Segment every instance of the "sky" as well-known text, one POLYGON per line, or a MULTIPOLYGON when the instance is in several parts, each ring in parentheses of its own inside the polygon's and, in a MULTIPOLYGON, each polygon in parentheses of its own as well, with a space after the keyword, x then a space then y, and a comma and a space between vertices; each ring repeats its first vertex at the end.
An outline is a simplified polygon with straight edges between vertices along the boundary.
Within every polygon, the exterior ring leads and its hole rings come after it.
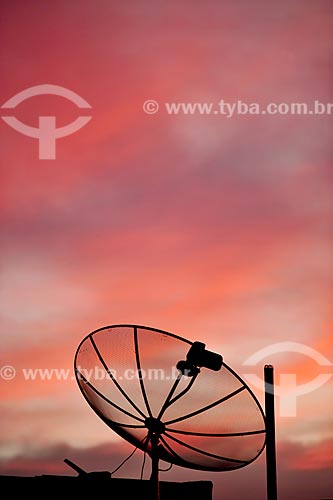
MULTIPOLYGON (((294 375, 300 388, 331 369, 299 351, 278 353, 275 344, 291 342, 310 348, 332 362, 332 299, 333 243, 331 115, 272 115, 168 114, 165 103, 206 102, 288 103, 332 102, 332 4, 329 0, 235 1, 127 1, 2 1, 0 51, 1 80, 0 107, 19 92, 37 85, 58 85, 79 94, 92 108, 81 110, 66 98, 46 94, 27 99, 12 110, 1 109, 1 117, 12 115, 29 126, 38 127, 39 116, 56 116, 57 128, 73 122, 79 115, 92 117, 77 133, 56 140, 56 159, 39 159, 37 139, 21 134, 0 119, 1 149, 0 219, 1 233, 0 270, 1 344, 0 367, 14 367, 16 376, 1 371, 0 474, 72 473, 62 461, 66 456, 88 470, 113 470, 132 449, 91 412, 71 375, 67 380, 25 380, 23 369, 67 369, 73 374, 73 359, 78 344, 87 333, 106 325, 130 323, 156 327, 208 345, 241 375, 251 373, 261 376, 264 363, 274 364, 277 386, 286 374, 294 375), (272 345, 272 352, 252 367, 243 364, 257 352, 272 345), (145 113, 142 103, 152 99, 159 103, 158 113, 145 113)), ((296 398, 296 415, 286 415, 277 397, 277 440, 278 480, 281 499, 307 500, 333 496, 332 377, 320 386, 296 398)), ((265 499, 265 454, 243 470, 220 473, 198 473, 175 467, 163 476, 163 480, 213 479, 215 500, 227 494, 229 499, 265 499)), ((117 475, 125 477, 139 477, 143 458, 139 451, 117 475)), ((250 386, 263 404, 262 388, 250 386)))

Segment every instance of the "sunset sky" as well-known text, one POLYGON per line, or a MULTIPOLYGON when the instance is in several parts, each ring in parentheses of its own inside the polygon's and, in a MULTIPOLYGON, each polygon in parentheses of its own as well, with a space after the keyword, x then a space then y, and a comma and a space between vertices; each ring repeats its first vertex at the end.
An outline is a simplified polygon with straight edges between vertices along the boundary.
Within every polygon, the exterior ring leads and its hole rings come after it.
MULTIPOLYGON (((3 0, 1 8, 0 32, 1 106, 19 92, 39 84, 59 85, 76 93, 88 102, 92 109, 80 109, 62 97, 48 95, 33 97, 11 110, 1 109, 1 116, 13 116, 28 125, 38 127, 39 116, 56 116, 56 126, 64 126, 82 115, 93 118, 75 134, 56 140, 56 160, 38 159, 38 140, 22 135, 0 120, 1 146, 0 221, 1 232, 0 274, 1 340, 0 366, 14 366, 17 375, 9 380, 1 379, 0 474, 22 475, 72 473, 62 461, 66 456, 88 470, 113 470, 133 449, 97 418, 82 397, 75 380, 24 380, 23 368, 72 368, 75 351, 83 336, 102 326, 128 322, 155 327, 207 344, 241 375, 251 372, 261 376, 264 363, 274 363, 277 385, 281 374, 296 374, 297 384, 306 384, 329 369, 301 353, 272 354, 252 368, 242 364, 260 349, 282 342, 295 342, 310 347, 332 361, 333 342, 332 329, 333 222, 332 191, 332 115, 240 115, 229 118, 222 115, 168 115, 164 102, 256 102, 263 106, 273 102, 329 103, 332 99, 332 29, 333 7, 331 0, 234 1, 214 0, 79 1, 3 0), (161 105, 157 114, 145 114, 142 104, 151 98, 161 105)), ((281 499, 308 500, 333 497, 333 469, 332 378, 316 390, 297 398, 297 416, 281 416, 277 399, 277 450, 281 499)), ((201 473, 175 467, 161 478, 165 480, 213 479, 215 499, 265 500, 265 459, 264 454, 246 469, 224 473, 201 473)), ((138 451, 117 476, 139 477, 143 455, 138 451)), ((251 386, 262 404, 263 391, 251 386)))

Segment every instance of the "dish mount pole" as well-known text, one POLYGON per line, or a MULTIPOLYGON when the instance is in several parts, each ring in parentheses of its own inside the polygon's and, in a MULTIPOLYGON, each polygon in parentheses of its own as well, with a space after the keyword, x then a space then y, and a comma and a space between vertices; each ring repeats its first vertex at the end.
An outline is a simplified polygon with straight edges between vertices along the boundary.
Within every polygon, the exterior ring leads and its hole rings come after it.
POLYGON ((156 433, 152 434, 150 439, 151 443, 151 461, 152 465, 150 482, 151 496, 150 495, 151 500, 160 500, 159 476, 159 466, 158 449, 159 437, 156 433))
POLYGON ((277 500, 277 482, 276 459, 275 427, 275 415, 274 392, 274 369, 272 365, 264 365, 265 396, 266 431, 266 474, 267 496, 267 500, 277 500))

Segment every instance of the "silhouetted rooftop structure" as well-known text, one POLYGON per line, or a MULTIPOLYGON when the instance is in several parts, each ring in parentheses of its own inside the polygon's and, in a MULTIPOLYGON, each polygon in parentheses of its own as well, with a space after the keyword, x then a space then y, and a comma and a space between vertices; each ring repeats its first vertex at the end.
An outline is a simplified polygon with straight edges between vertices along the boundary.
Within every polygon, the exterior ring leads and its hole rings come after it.
MULTIPOLYGON (((96 499, 98 494, 102 498, 107 498, 111 500, 123 500, 127 499, 144 500, 150 500, 150 494, 149 490, 150 484, 150 480, 143 480, 119 478, 112 478, 106 473, 91 473, 84 476, 70 476, 44 475, 28 477, 16 476, 0 476, 0 483, 1 491, 5 491, 9 492, 11 497, 19 497, 23 490, 25 498, 48 498, 49 496, 63 498, 68 498, 68 494, 75 494, 77 498, 83 498, 96 499)), ((212 500, 213 483, 209 481, 171 482, 160 481, 160 492, 161 500, 184 500, 189 499, 212 500)))

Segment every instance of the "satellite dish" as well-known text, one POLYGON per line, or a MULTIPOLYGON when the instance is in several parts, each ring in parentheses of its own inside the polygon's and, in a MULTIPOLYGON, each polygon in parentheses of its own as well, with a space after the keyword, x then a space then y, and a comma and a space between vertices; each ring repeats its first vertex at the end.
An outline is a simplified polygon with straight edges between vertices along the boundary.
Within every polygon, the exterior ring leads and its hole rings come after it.
POLYGON ((77 381, 84 397, 95 412, 114 431, 133 445, 148 453, 152 460, 152 479, 158 482, 158 461, 162 460, 179 466, 206 471, 228 471, 246 466, 255 460, 264 449, 266 434, 264 413, 258 401, 249 387, 222 359, 220 355, 206 350, 204 343, 192 342, 174 334, 144 326, 130 325, 115 325, 101 328, 91 333, 82 340, 75 355, 75 372, 77 381))

